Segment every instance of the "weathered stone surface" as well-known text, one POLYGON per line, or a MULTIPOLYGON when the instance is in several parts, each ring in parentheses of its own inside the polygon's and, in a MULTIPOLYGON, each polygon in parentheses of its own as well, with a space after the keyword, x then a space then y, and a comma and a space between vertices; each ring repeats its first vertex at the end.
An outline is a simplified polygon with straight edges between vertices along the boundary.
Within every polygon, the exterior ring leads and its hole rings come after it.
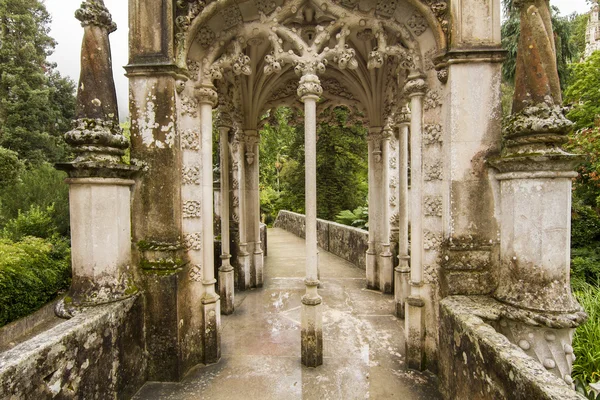
POLYGON ((497 318, 498 310, 496 305, 486 297, 477 297, 453 296, 441 300, 439 368, 444 397, 448 399, 462 399, 485 400, 489 399, 532 400, 578 400, 584 398, 569 387, 563 380, 557 378, 535 360, 528 356, 517 346, 509 342, 505 336, 497 332, 485 321, 497 318))
POLYGON ((82 313, 27 341, 0 355, 0 398, 21 399, 32 399, 51 398, 70 399, 93 398, 101 399, 116 398, 130 399, 146 380, 146 358, 144 338, 143 301, 137 296, 120 302, 85 309, 82 313))
MULTIPOLYGON (((362 269, 366 269, 366 252, 368 248, 368 232, 363 230, 323 220, 318 220, 317 225, 317 233, 319 246, 324 249, 352 263, 362 269)), ((304 238, 304 216, 300 214, 287 211, 280 211, 274 226, 285 230, 294 234, 299 237, 304 238)))

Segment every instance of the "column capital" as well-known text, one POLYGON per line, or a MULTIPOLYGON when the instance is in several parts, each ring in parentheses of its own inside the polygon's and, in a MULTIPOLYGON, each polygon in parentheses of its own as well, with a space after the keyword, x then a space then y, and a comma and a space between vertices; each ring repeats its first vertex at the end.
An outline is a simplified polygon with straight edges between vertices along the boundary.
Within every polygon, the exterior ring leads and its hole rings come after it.
POLYGON ((404 87, 404 93, 409 97, 424 96, 427 88, 427 85, 425 81, 422 77, 416 77, 409 79, 406 83, 404 87))
POLYGON ((298 96, 303 101, 308 98, 312 98, 317 99, 323 94, 323 89, 320 80, 317 75, 308 73, 301 77, 299 87, 297 92, 298 96))
POLYGON ((206 82, 197 86, 196 91, 196 96, 201 104, 210 104, 214 108, 218 103, 218 94, 215 87, 212 83, 206 83, 206 82))
POLYGON ((411 119, 411 111, 406 105, 402 107, 402 108, 397 116, 397 122, 399 126, 406 126, 410 125, 411 119))

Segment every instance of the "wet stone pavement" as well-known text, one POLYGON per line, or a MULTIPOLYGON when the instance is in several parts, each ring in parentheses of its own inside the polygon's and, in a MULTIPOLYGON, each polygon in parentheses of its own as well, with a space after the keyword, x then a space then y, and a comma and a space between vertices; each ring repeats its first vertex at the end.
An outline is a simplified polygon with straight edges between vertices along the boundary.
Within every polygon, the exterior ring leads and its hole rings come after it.
POLYGON ((236 310, 233 316, 222 316, 222 360, 214 365, 196 367, 179 383, 147 383, 134 399, 315 399, 425 399, 430 400, 441 399, 435 378, 427 373, 407 371, 404 362, 403 322, 392 315, 394 305, 392 296, 365 289, 364 271, 325 251, 320 250, 320 269, 322 286, 319 291, 323 298, 324 346, 324 365, 315 369, 303 367, 300 361, 300 299, 304 291, 304 241, 285 231, 278 229, 270 229, 268 255, 265 259, 265 283, 263 288, 236 293, 236 310))

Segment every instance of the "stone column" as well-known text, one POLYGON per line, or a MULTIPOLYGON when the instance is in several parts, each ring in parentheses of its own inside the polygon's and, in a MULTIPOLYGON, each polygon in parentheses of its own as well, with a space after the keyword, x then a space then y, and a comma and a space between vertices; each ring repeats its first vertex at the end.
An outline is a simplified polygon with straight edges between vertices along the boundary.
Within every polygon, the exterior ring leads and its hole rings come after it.
POLYGON ((244 131, 245 151, 245 192, 244 196, 245 206, 245 217, 247 248, 250 258, 250 287, 261 287, 263 283, 263 252, 261 247, 260 232, 260 203, 259 180, 259 136, 257 131, 249 129, 244 131))
POLYGON ((238 194, 238 206, 233 208, 238 210, 238 230, 239 238, 236 251, 237 285, 238 290, 245 290, 250 288, 250 268, 251 264, 250 255, 248 251, 246 203, 245 176, 245 146, 243 140, 243 133, 236 133, 237 140, 232 143, 232 158, 235 164, 232 170, 232 190, 238 194))
POLYGON ((220 138, 220 160, 221 208, 222 212, 221 221, 221 266, 219 270, 219 292, 221 299, 221 312, 226 315, 234 313, 234 270, 230 263, 230 220, 229 165, 229 133, 232 127, 226 126, 219 126, 220 138))
POLYGON ((378 205, 378 196, 376 188, 377 172, 377 167, 376 157, 381 158, 381 150, 377 148, 381 143, 375 140, 381 128, 374 127, 369 129, 368 140, 368 185, 369 219, 368 242, 368 248, 366 254, 366 272, 367 288, 374 290, 379 289, 379 283, 377 265, 377 229, 380 219, 379 220, 380 211, 378 205))
POLYGON ((85 29, 81 54, 81 73, 78 89, 75 128, 65 135, 66 142, 71 145, 76 156, 73 162, 56 165, 68 173, 72 251, 72 283, 68 295, 57 305, 56 312, 60 317, 71 318, 80 308, 122 300, 138 292, 131 270, 131 233, 130 190, 134 183, 132 178, 137 168, 122 164, 121 159, 128 144, 120 129, 117 102, 110 56, 109 34, 117 29, 102 1, 85 1, 75 15, 85 29))
POLYGON ((311 72, 302 76, 298 91, 298 95, 305 105, 305 160, 306 170, 305 174, 306 184, 305 188, 306 208, 306 294, 302 297, 301 336, 301 356, 303 365, 310 367, 316 367, 323 364, 322 311, 322 299, 318 293, 318 257, 317 234, 317 208, 316 133, 317 116, 316 111, 316 103, 323 92, 319 78, 311 72))
POLYGON ((377 269, 379 277, 378 282, 379 290, 383 293, 392 293, 393 289, 394 270, 393 263, 393 255, 391 251, 390 238, 390 226, 388 201, 389 197, 389 175, 390 171, 389 154, 389 143, 392 132, 384 129, 381 133, 381 159, 378 171, 377 184, 378 193, 377 194, 380 208, 379 213, 380 213, 378 231, 378 243, 379 251, 377 259, 377 269))
POLYGON ((395 291, 396 315, 400 318, 405 319, 405 302, 410 293, 409 236, 409 221, 408 217, 409 199, 408 180, 409 134, 410 122, 411 118, 410 111, 407 107, 403 107, 399 120, 399 138, 398 145, 399 157, 398 161, 399 177, 398 181, 399 189, 399 245, 398 252, 399 264, 395 269, 395 291))
POLYGON ((497 279, 498 283, 494 296, 504 304, 498 329, 551 372, 572 385, 571 369, 574 358, 571 343, 573 330, 587 318, 571 293, 570 276, 571 180, 577 175, 574 171, 579 157, 564 152, 560 147, 573 124, 563 116, 561 93, 556 64, 554 41, 548 2, 541 0, 519 1, 521 24, 512 114, 503 129, 504 142, 501 157, 489 161, 498 169, 501 195, 500 266, 497 279))
POLYGON ((409 368, 421 370, 424 365, 423 359, 424 321, 424 301, 422 297, 423 275, 423 242, 422 213, 422 187, 423 183, 422 158, 423 100, 426 87, 425 81, 421 77, 417 76, 410 79, 405 86, 405 92, 410 97, 411 117, 410 131, 411 147, 411 187, 410 236, 411 240, 410 249, 410 296, 406 298, 405 321, 405 328, 407 353, 407 364, 409 368))
POLYGON ((220 299, 215 289, 214 264, 213 203, 213 173, 212 163, 213 107, 216 106, 218 97, 214 87, 211 83, 204 83, 196 90, 199 101, 201 124, 201 150, 202 162, 201 166, 202 174, 201 184, 202 188, 201 210, 202 224, 202 242, 203 278, 204 294, 201 300, 204 320, 204 364, 216 363, 220 358, 220 299))

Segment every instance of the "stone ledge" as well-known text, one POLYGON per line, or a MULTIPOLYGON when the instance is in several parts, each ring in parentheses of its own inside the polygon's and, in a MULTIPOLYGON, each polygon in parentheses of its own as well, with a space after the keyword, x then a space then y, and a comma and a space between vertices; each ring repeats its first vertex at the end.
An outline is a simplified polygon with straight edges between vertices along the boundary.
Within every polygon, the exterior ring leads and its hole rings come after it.
POLYGON ((143 300, 137 296, 123 301, 86 309, 80 314, 0 354, 0 398, 52 398, 71 399, 78 398, 81 393, 93 393, 98 398, 131 398, 146 380, 146 360, 143 338, 143 300))
POLYGON ((585 399, 569 387, 566 383, 547 371, 535 360, 528 356, 517 346, 513 344, 503 335, 497 332, 484 320, 495 318, 494 301, 486 297, 453 296, 445 298, 440 304, 441 317, 440 336, 440 377, 444 395, 449 399, 468 398, 472 400, 484 399, 537 400, 580 400, 585 399))

